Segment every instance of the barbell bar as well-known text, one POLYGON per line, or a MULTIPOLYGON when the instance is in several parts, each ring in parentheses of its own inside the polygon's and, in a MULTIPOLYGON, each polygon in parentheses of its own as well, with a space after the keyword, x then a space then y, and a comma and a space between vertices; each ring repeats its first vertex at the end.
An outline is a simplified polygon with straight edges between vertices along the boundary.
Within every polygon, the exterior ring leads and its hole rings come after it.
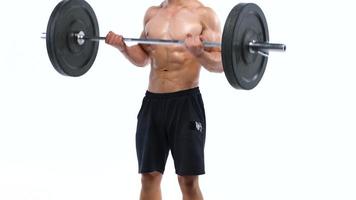
MULTIPOLYGON (((261 42, 251 41, 248 45, 251 53, 257 52, 261 52, 266 53, 270 51, 282 51, 282 52, 286 51, 286 45, 284 44, 277 43, 261 42)), ((160 45, 183 45, 185 41, 181 40, 174 40, 154 39, 132 38, 128 38, 124 37, 123 40, 126 42, 135 42, 139 44, 160 45)), ((94 37, 86 36, 84 32, 82 31, 81 31, 77 33, 72 33, 73 37, 75 37, 79 45, 83 45, 86 41, 98 42, 104 40, 106 40, 106 37, 94 37)), ((204 41, 202 42, 204 47, 221 47, 222 43, 218 42, 214 42, 204 41)), ((41 38, 46 40, 46 33, 41 33, 43 34, 41 38)), ((267 55, 263 54, 263 56, 268 56, 268 53, 267 55)))
MULTIPOLYGON (((286 45, 284 44, 275 43, 261 42, 251 41, 248 45, 249 49, 251 53, 258 52, 262 52, 266 53, 270 51, 286 51, 286 45)), ((140 44, 159 45, 183 45, 185 41, 181 40, 174 40, 154 39, 132 38, 128 38, 124 37, 123 40, 126 42, 135 42, 140 44)), ((106 40, 106 37, 94 37, 86 36, 84 32, 80 31, 79 33, 75 33, 74 35, 77 39, 77 41, 79 45, 83 45, 86 40, 93 41, 97 41, 106 40)), ((214 42, 204 41, 202 42, 204 47, 217 47, 221 48, 222 43, 218 42, 214 42)))

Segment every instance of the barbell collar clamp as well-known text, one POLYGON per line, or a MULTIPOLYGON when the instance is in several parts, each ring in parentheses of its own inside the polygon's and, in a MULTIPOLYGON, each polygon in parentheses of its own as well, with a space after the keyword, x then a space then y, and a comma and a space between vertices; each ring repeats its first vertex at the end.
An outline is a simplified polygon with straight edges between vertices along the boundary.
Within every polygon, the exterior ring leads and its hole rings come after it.
POLYGON ((86 39, 85 40, 85 35, 84 31, 81 31, 72 35, 75 37, 76 37, 76 38, 78 45, 83 45, 84 44, 86 39))
POLYGON ((285 44, 273 43, 265 42, 261 42, 251 41, 249 44, 249 49, 251 53, 261 51, 282 51, 282 52, 286 51, 286 46, 285 44))
POLYGON ((42 39, 46 39, 46 33, 44 32, 43 31, 40 38, 42 39))

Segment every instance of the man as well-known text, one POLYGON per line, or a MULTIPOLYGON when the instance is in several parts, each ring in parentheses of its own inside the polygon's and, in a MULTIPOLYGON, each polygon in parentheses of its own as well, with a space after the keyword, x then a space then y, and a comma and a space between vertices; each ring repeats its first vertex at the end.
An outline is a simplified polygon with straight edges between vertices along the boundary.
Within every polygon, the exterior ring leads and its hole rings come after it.
POLYGON ((219 20, 214 11, 196 0, 166 0, 159 6, 153 6, 148 9, 144 18, 144 30, 141 35, 142 38, 167 39, 184 40, 184 45, 135 45, 130 47, 125 44, 121 35, 109 32, 106 38, 106 42, 120 50, 123 55, 134 65, 141 67, 151 64, 151 68, 148 88, 138 115, 138 120, 136 136, 136 144, 139 167, 139 171, 142 175, 142 186, 140 200, 161 200, 160 183, 170 149, 173 157, 179 184, 183 195, 183 200, 203 200, 198 181, 198 176, 205 173, 204 164, 204 149, 206 128, 204 107, 198 86, 201 66, 212 72, 223 72, 220 48, 207 48, 203 47, 202 41, 220 42, 221 33, 219 20))

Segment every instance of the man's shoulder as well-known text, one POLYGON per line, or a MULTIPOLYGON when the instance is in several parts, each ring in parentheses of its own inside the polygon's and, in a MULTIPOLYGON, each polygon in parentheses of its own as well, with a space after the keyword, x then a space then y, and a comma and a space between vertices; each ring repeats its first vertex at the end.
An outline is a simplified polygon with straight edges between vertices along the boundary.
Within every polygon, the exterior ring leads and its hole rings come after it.
POLYGON ((155 6, 151 6, 147 9, 146 13, 147 13, 151 14, 156 12, 163 7, 160 5, 157 6, 156 4, 155 6))
POLYGON ((214 10, 210 7, 209 6, 201 5, 201 6, 196 9, 196 10, 200 15, 205 16, 214 16, 216 15, 214 10))
POLYGON ((214 10, 210 7, 206 6, 200 6, 196 11, 199 16, 199 17, 201 21, 204 26, 209 27, 213 29, 214 29, 218 30, 220 26, 220 22, 218 16, 214 10))
POLYGON ((151 19, 151 18, 155 16, 161 7, 162 6, 150 6, 146 11, 144 19, 145 21, 145 23, 151 19))

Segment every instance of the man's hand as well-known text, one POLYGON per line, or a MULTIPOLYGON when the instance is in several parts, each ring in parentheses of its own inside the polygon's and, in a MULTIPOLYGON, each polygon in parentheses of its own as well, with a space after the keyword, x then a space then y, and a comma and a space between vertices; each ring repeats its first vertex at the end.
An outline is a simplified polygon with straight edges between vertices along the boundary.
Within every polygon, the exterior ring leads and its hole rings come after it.
POLYGON ((108 44, 117 48, 121 51, 125 51, 127 47, 123 39, 123 36, 113 33, 115 32, 110 31, 107 35, 105 41, 108 44))
POLYGON ((203 43, 203 37, 202 35, 196 36, 192 36, 191 34, 187 34, 187 38, 185 39, 184 44, 186 48, 190 53, 196 57, 197 57, 201 56, 204 52, 204 47, 202 41, 203 43))

